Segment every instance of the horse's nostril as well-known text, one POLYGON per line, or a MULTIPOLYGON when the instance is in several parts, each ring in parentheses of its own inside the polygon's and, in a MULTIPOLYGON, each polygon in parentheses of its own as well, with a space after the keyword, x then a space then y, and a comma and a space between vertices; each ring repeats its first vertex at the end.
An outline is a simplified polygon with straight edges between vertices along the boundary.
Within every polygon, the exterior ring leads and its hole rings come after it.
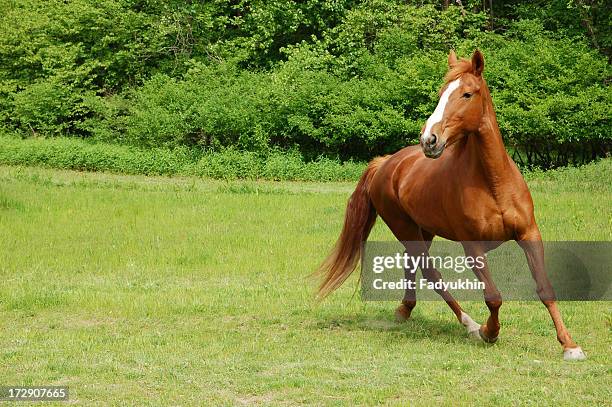
POLYGON ((432 146, 436 144, 437 140, 437 136, 434 134, 432 134, 429 140, 429 143, 428 144, 432 146))

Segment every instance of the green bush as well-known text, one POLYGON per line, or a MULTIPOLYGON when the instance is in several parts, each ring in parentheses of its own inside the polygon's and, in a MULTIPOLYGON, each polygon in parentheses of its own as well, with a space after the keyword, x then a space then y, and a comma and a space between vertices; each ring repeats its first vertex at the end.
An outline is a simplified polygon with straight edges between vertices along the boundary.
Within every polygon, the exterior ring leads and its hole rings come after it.
POLYGON ((422 124, 435 107, 450 47, 467 56, 477 47, 484 51, 486 62, 485 74, 492 92, 502 133, 519 164, 548 167, 577 163, 609 154, 612 136, 609 121, 611 106, 609 49, 609 11, 601 1, 538 0, 529 4, 513 0, 494 3, 494 19, 484 2, 463 1, 465 7, 451 6, 444 10, 440 1, 363 0, 245 1, 182 2, 177 0, 23 1, 0 1, 4 31, 0 32, 0 121, 3 126, 29 136, 74 136, 144 148, 176 149, 180 147, 221 152, 238 150, 268 157, 277 150, 294 151, 307 162, 326 157, 336 160, 366 160, 416 142, 422 124))
POLYGON ((38 82, 30 85, 21 92, 15 94, 13 98, 13 114, 18 118, 20 127, 31 131, 35 136, 38 132, 51 135, 69 133, 73 124, 70 120, 76 112, 74 110, 78 104, 75 100, 79 96, 69 92, 71 91, 60 84, 51 82, 38 82))
POLYGON ((504 36, 490 32, 481 34, 473 41, 467 41, 458 48, 465 53, 477 46, 484 50, 486 61, 485 76, 491 89, 501 131, 510 147, 515 151, 515 158, 521 164, 549 167, 584 162, 598 156, 605 156, 609 153, 612 139, 609 121, 612 105, 611 93, 606 82, 611 73, 609 64, 595 51, 587 47, 584 42, 565 38, 555 38, 545 31, 539 21, 531 20, 518 21, 504 36))
POLYGON ((53 168, 92 171, 103 171, 132 174, 159 175, 165 175, 180 174, 193 160, 193 154, 186 149, 167 150, 163 149, 141 150, 134 147, 102 144, 93 144, 77 139, 62 138, 46 139, 35 138, 23 140, 19 138, 2 135, 0 139, 0 163, 14 165, 33 165, 53 168))
MULTIPOLYGON (((366 163, 352 161, 342 162, 322 157, 307 162, 297 151, 289 152, 274 151, 264 155, 227 148, 217 152, 207 152, 183 147, 174 149, 140 149, 135 147, 101 143, 93 143, 79 139, 59 137, 51 138, 22 138, 4 133, 0 135, 0 165, 13 165, 36 166, 84 171, 100 171, 125 174, 198 176, 207 178, 229 180, 243 179, 254 180, 295 181, 357 181, 365 169, 366 163)), ((536 180, 547 181, 571 180, 577 187, 596 186, 600 184, 600 179, 608 177, 612 164, 612 160, 607 159, 579 168, 565 168, 544 172, 542 170, 524 171, 525 178, 530 181, 536 180)))
POLYGON ((265 154, 271 145, 285 149, 297 149, 309 160, 323 154, 344 159, 355 158, 365 160, 377 155, 393 152, 407 144, 416 142, 422 124, 435 106, 438 90, 446 68, 446 54, 449 47, 455 47, 466 56, 479 46, 487 57, 486 75, 495 100, 501 129, 518 160, 527 165, 556 166, 604 155, 609 151, 609 129, 610 91, 604 80, 609 76, 609 65, 598 54, 576 39, 553 37, 536 19, 516 22, 504 35, 483 31, 486 20, 482 14, 462 14, 457 7, 441 12, 431 7, 415 7, 378 1, 350 11, 343 22, 334 28, 324 40, 300 44, 286 49, 287 60, 269 72, 248 72, 223 64, 216 67, 193 63, 186 76, 179 80, 164 76, 151 79, 131 97, 132 107, 126 118, 126 132, 133 143, 145 146, 201 145, 215 149, 230 146, 265 154))
POLYGON ((0 134, 0 165, 25 165, 87 171, 101 171, 128 174, 157 175, 193 175, 216 179, 253 179, 317 181, 353 181, 358 179, 365 168, 365 163, 353 162, 341 163, 335 160, 323 159, 306 163, 298 153, 284 153, 277 151, 267 155, 241 151, 230 148, 215 152, 210 152, 182 147, 171 149, 158 148, 148 149, 102 143, 93 143, 79 139, 58 137, 52 138, 31 138, 23 139, 14 135, 0 134))

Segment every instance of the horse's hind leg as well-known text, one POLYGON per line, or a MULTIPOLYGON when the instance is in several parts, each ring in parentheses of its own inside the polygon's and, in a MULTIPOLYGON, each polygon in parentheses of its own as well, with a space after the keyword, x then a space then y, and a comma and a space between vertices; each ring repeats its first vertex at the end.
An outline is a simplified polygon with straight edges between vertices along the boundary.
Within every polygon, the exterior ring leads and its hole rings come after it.
MULTIPOLYGON (((412 256, 417 256, 421 255, 428 256, 428 251, 434 236, 422 230, 411 218, 397 212, 385 211, 380 210, 378 213, 388 226, 399 241, 403 242, 407 253, 412 256)), ((465 314, 458 303, 448 291, 435 290, 446 302, 453 311, 460 322, 467 328, 468 332, 473 334, 478 331, 479 325, 474 322, 467 314, 465 314)), ((416 305, 416 294, 414 289, 406 289, 404 297, 401 303, 395 311, 396 319, 401 322, 409 319, 412 311, 416 305)), ((441 275, 434 267, 421 269, 424 277, 433 282, 443 279, 441 275)), ((415 281, 416 277, 414 270, 405 270, 405 278, 410 281, 415 281)))
MULTIPOLYGON (((397 216, 389 217, 387 213, 379 213, 394 235, 399 241, 403 242, 405 246, 407 242, 406 251, 409 255, 412 250, 410 242, 419 241, 423 240, 419 227, 410 219, 403 216, 397 216)), ((395 312, 395 317, 398 322, 403 322, 409 319, 413 310, 416 305, 416 293, 414 289, 406 288, 403 300, 397 308, 395 312)), ((415 282, 416 277, 416 270, 411 270, 405 269, 405 276, 406 280, 415 282)))
MULTIPOLYGON (((405 291, 404 297, 400 305, 395 312, 396 318, 398 322, 402 322, 408 319, 412 311, 416 304, 416 268, 412 269, 404 269, 405 279, 413 285, 407 287, 405 291)), ((412 257, 416 257, 427 251, 432 241, 424 241, 421 231, 417 231, 416 238, 409 240, 402 240, 405 248, 406 248, 405 253, 412 257)))
MULTIPOLYGON (((419 228, 417 228, 416 238, 409 241, 405 241, 404 244, 407 253, 412 256, 430 256, 428 251, 434 236, 426 232, 419 228)), ((467 328, 468 332, 473 334, 480 326, 474 323, 468 315, 464 313, 458 302, 454 298, 449 291, 441 290, 435 290, 444 300, 454 313, 459 321, 467 328)), ((404 311, 412 311, 416 302, 414 290, 406 290, 404 299, 396 311, 396 318, 402 316, 404 311)), ((433 267, 424 267, 422 270, 423 275, 429 282, 436 282, 443 279, 438 270, 433 267)), ((410 278, 414 281, 416 274, 412 272, 409 278, 406 270, 406 279, 410 278)))
POLYGON ((397 322, 403 322, 409 319, 411 315, 412 311, 416 305, 416 292, 415 288, 410 288, 415 286, 416 274, 416 270, 411 270, 405 269, 404 271, 406 280, 411 282, 412 286, 408 286, 405 291, 404 297, 402 300, 400 305, 396 308, 395 315, 397 322))

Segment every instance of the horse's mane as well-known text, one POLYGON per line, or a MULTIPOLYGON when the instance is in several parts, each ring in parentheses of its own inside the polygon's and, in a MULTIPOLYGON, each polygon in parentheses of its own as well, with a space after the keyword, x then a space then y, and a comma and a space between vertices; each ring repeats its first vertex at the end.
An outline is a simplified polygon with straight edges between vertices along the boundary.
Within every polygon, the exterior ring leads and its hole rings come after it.
POLYGON ((467 59, 461 59, 455 64, 449 70, 444 78, 447 84, 452 81, 456 80, 464 74, 472 71, 472 62, 467 59))

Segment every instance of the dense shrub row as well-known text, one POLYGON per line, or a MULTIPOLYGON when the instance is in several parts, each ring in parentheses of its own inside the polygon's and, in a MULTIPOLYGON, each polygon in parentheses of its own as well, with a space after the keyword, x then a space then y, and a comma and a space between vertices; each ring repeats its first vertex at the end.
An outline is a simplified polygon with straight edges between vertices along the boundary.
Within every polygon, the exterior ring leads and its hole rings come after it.
POLYGON ((172 149, 159 148, 143 149, 135 147, 101 143, 91 143, 83 140, 62 137, 52 138, 34 138, 22 139, 7 135, 0 135, 0 164, 9 165, 27 165, 53 168, 92 171, 101 171, 126 174, 199 176, 216 179, 254 179, 312 181, 350 181, 357 180, 365 168, 365 163, 353 162, 343 162, 322 158, 307 162, 297 153, 274 152, 264 155, 230 148, 215 152, 201 152, 183 147, 172 149))
POLYGON ((146 148, 196 147, 217 151, 233 148, 266 157, 278 150, 296 151, 308 161, 320 157, 365 160, 415 142, 422 124, 435 105, 448 51, 452 47, 464 56, 481 47, 487 60, 485 74, 492 92, 502 132, 518 163, 552 166, 585 161, 609 153, 612 137, 609 119, 612 115, 611 69, 605 54, 610 50, 609 11, 601 1, 493 1, 494 11, 482 7, 482 1, 467 1, 444 9, 442 1, 350 0, 289 2, 285 1, 191 2, 149 0, 4 1, 3 29, 0 33, 0 120, 5 127, 25 135, 70 135, 146 148))
MULTIPOLYGON (((238 179, 290 181, 357 181, 365 170, 366 162, 343 162, 322 158, 307 162, 296 152, 291 153, 275 152, 266 156, 250 152, 227 149, 217 152, 203 152, 185 148, 167 149, 160 148, 142 149, 136 147, 102 143, 92 143, 82 140, 64 137, 48 138, 31 138, 23 139, 10 135, 0 134, 0 165, 18 165, 89 171, 101 171, 113 173, 141 175, 198 176, 216 179, 233 180, 238 179)), ((612 159, 608 158, 579 168, 565 167, 547 171, 537 169, 523 172, 525 179, 531 183, 535 181, 548 181, 575 184, 576 188, 601 189, 601 179, 607 178, 612 170, 612 159)))

